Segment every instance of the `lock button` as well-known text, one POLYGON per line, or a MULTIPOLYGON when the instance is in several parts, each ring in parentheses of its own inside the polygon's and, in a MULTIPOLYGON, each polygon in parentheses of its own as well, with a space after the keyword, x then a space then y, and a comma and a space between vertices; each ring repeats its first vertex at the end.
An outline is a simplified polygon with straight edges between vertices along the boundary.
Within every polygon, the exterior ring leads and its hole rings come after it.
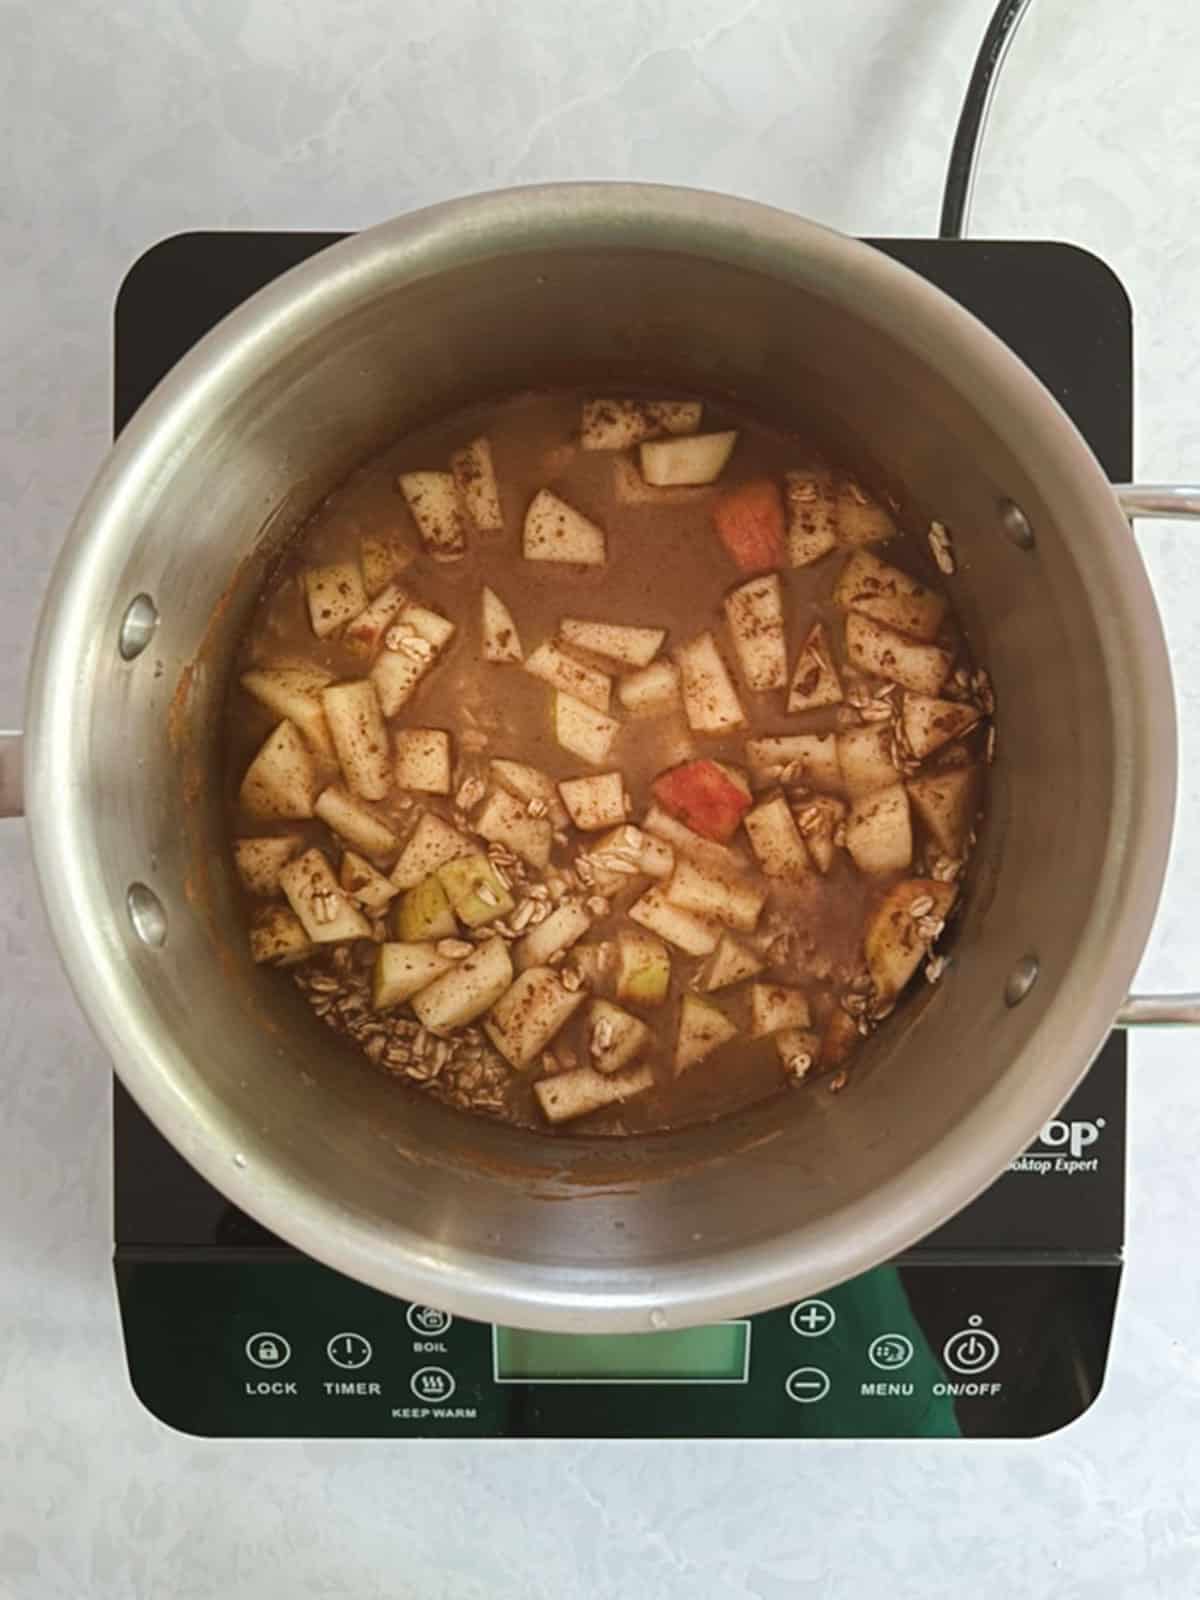
POLYGON ((261 1331, 251 1336, 245 1343, 245 1353, 250 1362, 257 1367, 267 1370, 274 1370, 285 1366, 291 1358, 291 1346, 283 1336, 271 1331, 261 1331))

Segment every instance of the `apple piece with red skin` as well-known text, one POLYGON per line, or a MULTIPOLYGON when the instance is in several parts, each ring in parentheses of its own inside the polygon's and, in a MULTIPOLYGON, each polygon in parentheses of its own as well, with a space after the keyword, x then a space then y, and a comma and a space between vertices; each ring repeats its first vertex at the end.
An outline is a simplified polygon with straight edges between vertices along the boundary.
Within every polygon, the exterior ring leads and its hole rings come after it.
POLYGON ((735 768, 710 758, 702 758, 684 763, 659 775, 651 785, 654 797, 663 808, 701 836, 722 843, 732 838, 753 801, 749 783, 735 768))

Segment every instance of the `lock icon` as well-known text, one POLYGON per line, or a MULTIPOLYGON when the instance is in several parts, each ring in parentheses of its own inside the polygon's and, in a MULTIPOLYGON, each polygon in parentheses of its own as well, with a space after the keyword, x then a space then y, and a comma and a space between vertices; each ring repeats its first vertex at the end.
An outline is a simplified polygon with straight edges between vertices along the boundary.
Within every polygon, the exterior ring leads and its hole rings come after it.
POLYGON ((291 1359, 291 1349, 287 1340, 277 1333, 266 1331, 255 1334, 246 1341, 245 1354, 252 1364, 263 1369, 276 1369, 282 1367, 291 1359))

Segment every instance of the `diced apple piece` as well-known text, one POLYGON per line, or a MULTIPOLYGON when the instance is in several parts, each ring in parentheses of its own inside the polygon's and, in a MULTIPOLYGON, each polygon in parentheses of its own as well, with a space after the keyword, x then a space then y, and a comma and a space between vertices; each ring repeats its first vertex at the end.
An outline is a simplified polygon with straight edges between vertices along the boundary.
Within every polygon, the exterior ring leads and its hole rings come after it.
POLYGON ((818 622, 810 630, 801 647, 788 693, 787 710, 793 714, 822 708, 842 702, 844 696, 841 682, 833 660, 824 623, 818 622))
POLYGON ((315 947, 301 921, 289 906, 273 905, 262 910, 256 917, 250 931, 250 950, 253 961, 283 967, 295 964, 311 955, 315 947))
POLYGON ((332 679, 332 674, 318 668, 262 668, 246 672, 240 680, 243 687, 277 716, 293 723, 316 752, 331 761, 337 758, 319 697, 320 692, 332 679))
POLYGON ((608 1000, 594 1000, 588 1015, 589 1052, 592 1064, 598 1072, 609 1074, 620 1071, 646 1049, 651 1041, 651 1032, 644 1022, 608 1000))
POLYGON ((902 725, 906 742, 914 757, 921 760, 950 741, 963 735, 979 722, 982 713, 973 705, 909 692, 903 696, 902 725))
POLYGON ((408 1000, 450 969, 455 962, 439 953, 434 943, 406 943, 389 941, 379 946, 373 971, 372 1004, 375 1011, 386 1011, 408 1000))
POLYGON ((778 573, 768 573, 753 578, 732 591, 723 603, 743 679, 751 691, 764 692, 785 687, 787 680, 787 653, 782 584, 778 573))
POLYGON ((734 1037, 737 1031, 735 1025, 715 1006, 689 993, 682 998, 673 1065, 676 1077, 691 1068, 734 1037))
POLYGON ((355 794, 367 800, 381 800, 391 789, 392 775, 388 734, 374 686, 369 679, 326 687, 321 693, 322 704, 346 785, 355 794))
POLYGON ((795 813, 797 825, 809 854, 819 871, 824 875, 829 872, 839 846, 836 842, 838 828, 844 824, 848 810, 844 802, 832 796, 818 795, 806 799, 796 807, 795 813))
POLYGON ((485 585, 482 590, 481 614, 482 646, 483 659, 494 664, 519 663, 523 660, 523 650, 518 630, 510 611, 493 589, 485 585))
POLYGON ((532 675, 601 712, 607 712, 611 694, 611 677, 595 668, 586 666, 567 655, 553 641, 546 641, 537 647, 525 661, 525 670, 532 675))
POLYGON ((583 450, 622 450, 663 434, 684 435, 693 433, 699 426, 702 414, 702 402, 686 400, 657 401, 632 398, 597 398, 583 401, 580 442, 583 450))
POLYGON ((756 927, 766 896, 766 890, 745 877, 727 878, 712 875, 687 858, 680 858, 673 874, 666 884, 664 892, 669 903, 706 919, 719 922, 738 931, 750 932, 756 927))
POLYGON ((443 653, 457 630, 456 624, 441 614, 421 605, 409 604, 404 608, 399 619, 400 625, 414 633, 431 647, 435 658, 443 653))
POLYGON ((385 632, 383 650, 372 667, 370 678, 375 687, 385 717, 394 717, 408 700, 416 686, 438 660, 455 634, 457 626, 448 619, 424 607, 410 604, 405 606, 396 620, 385 632))
POLYGON ((624 821, 627 815, 627 809, 623 777, 619 771, 567 780, 558 783, 559 793, 574 825, 584 831, 596 831, 616 825, 624 821))
POLYGON ((936 637, 947 608, 946 599, 896 567, 884 562, 867 549, 859 549, 847 561, 833 590, 833 603, 845 610, 864 614, 889 627, 926 643, 936 637))
POLYGON ((738 436, 736 429, 718 432, 642 443, 640 447, 640 465, 642 478, 651 486, 660 487, 708 485, 718 478, 732 455, 738 436))
POLYGON ((349 896, 367 911, 376 915, 385 911, 398 892, 397 888, 364 857, 353 851, 345 851, 339 866, 339 883, 349 896))
POLYGON ((498 875, 493 864, 484 854, 478 853, 456 858, 438 867, 436 876, 443 888, 455 917, 469 928, 480 927, 509 915, 515 907, 515 900, 498 875))
POLYGON ((680 648, 677 654, 685 712, 690 726, 695 732, 720 734, 744 727, 746 719, 731 677, 711 632, 705 632, 680 648))
POLYGON ((796 1080, 803 1079, 812 1069, 820 1057, 821 1041, 819 1033, 806 1029, 786 1028, 775 1034, 775 1042, 781 1065, 788 1076, 796 1080))
POLYGON ((360 565, 366 593, 373 600, 393 583, 399 571, 411 563, 412 555, 409 551, 401 552, 394 542, 383 537, 369 536, 362 539, 360 546, 360 565))
POLYGON ((402 789, 447 795, 451 788, 451 762, 449 734, 436 728, 399 729, 395 736, 394 759, 395 782, 402 789))
POLYGON ((666 637, 666 629, 601 622, 575 618, 563 618, 558 632, 564 643, 631 668, 644 668, 654 659, 666 637))
POLYGON ((659 1006, 667 999, 671 977, 671 959, 666 944, 653 934, 639 929, 621 929, 617 939, 618 958, 616 992, 619 999, 644 1006, 659 1006))
POLYGON ((432 1033, 443 1036, 469 1024, 484 1013, 508 990, 514 976, 508 950, 503 940, 497 937, 487 941, 418 993, 412 1001, 412 1008, 419 1022, 432 1033))
POLYGON ((532 801, 541 801, 546 808, 545 815, 549 816, 554 827, 565 826, 568 819, 553 779, 538 769, 527 764, 504 759, 493 759, 490 763, 490 773, 492 780, 527 804, 532 801))
POLYGON ((648 484, 635 464, 622 455, 613 461, 613 491, 617 505, 633 507, 667 506, 693 503, 712 493, 711 485, 691 486, 679 485, 664 487, 648 484))
POLYGON ((524 804, 506 790, 496 789, 490 794, 473 824, 475 831, 488 842, 504 845, 537 869, 543 869, 549 864, 553 829, 549 818, 531 816, 524 804))
POLYGON ((754 976, 763 970, 764 962, 756 951, 737 940, 729 933, 723 933, 716 949, 706 962, 698 977, 698 987, 706 992, 712 992, 732 985, 754 976))
POLYGON ((344 645, 352 654, 369 660, 373 658, 381 646, 385 633, 407 602, 406 593, 396 584, 390 584, 375 597, 360 614, 347 625, 343 638, 344 645))
POLYGON ((342 788, 335 785, 322 790, 314 805, 314 814, 342 839, 376 862, 387 863, 394 858, 399 848, 399 840, 394 830, 366 805, 342 788))
POLYGON ((976 804, 978 767, 965 766, 910 779, 907 788, 912 807, 939 851, 948 856, 959 859, 965 856, 976 804))
POLYGON ((518 942, 515 953, 517 971, 523 971, 530 967, 548 965, 553 957, 569 949, 578 942, 591 926, 593 918, 578 901, 567 899, 560 903, 549 915, 518 942))
POLYGON ((239 839, 234 844, 235 865, 242 885, 250 893, 257 896, 270 896, 279 893, 279 874, 281 869, 296 852, 302 843, 301 834, 290 833, 274 836, 239 839))
POLYGON ((796 471, 785 473, 784 488, 787 511, 787 553, 789 565, 793 567, 807 566, 822 558, 837 546, 837 496, 828 469, 820 468, 805 472, 796 471))
MULTIPOLYGON (((633 868, 635 873, 661 879, 670 875, 675 866, 675 854, 670 845, 630 823, 624 823, 605 835, 596 842, 588 858, 596 866, 613 870, 613 858, 619 858, 623 864, 633 868)), ((625 878, 633 875, 625 872, 625 878)))
POLYGON ((644 1065, 621 1073, 606 1075, 590 1067, 580 1067, 539 1080, 533 1087, 544 1115, 550 1122, 558 1124, 625 1101, 652 1088, 655 1081, 651 1067, 644 1065))
POLYGON ((767 877, 800 879, 812 872, 812 865, 806 848, 787 803, 782 795, 777 795, 753 808, 743 820, 753 849, 767 877))
POLYGON ((414 888, 448 861, 474 853, 474 847, 470 840, 435 813, 427 812, 422 814, 405 845, 391 874, 391 881, 399 889, 414 888))
POLYGON ((339 884, 327 859, 320 850, 313 848, 286 865, 280 872, 280 887, 313 943, 324 943, 371 937, 371 927, 365 916, 350 900, 339 884))
POLYGON ((451 455, 452 473, 462 504, 475 528, 482 534, 499 534, 504 532, 504 519, 490 441, 482 435, 451 455))
POLYGON ((311 626, 316 637, 325 638, 359 615, 367 603, 367 596, 360 568, 356 562, 340 562, 307 569, 304 576, 311 626))
POLYGON ((839 1006, 834 1008, 826 1022, 818 1054, 818 1061, 822 1067, 837 1067, 845 1063, 859 1048, 862 1037, 858 1029, 857 1021, 839 1006))
POLYGON ((898 784, 879 790, 857 801, 853 807, 846 822, 846 846, 859 870, 870 874, 887 873, 904 870, 911 864, 913 843, 908 797, 903 785, 898 784))
POLYGON ((703 837, 693 831, 656 803, 649 808, 642 822, 643 830, 664 842, 677 854, 706 864, 719 873, 735 874, 744 868, 743 859, 727 847, 703 837))
POLYGON ((928 936, 929 928, 947 919, 956 897, 956 886, 931 879, 913 878, 898 884, 888 892, 870 918, 863 940, 868 968, 878 998, 886 1001, 895 999, 908 983, 933 943, 928 936))
POLYGON ((771 983, 756 983, 751 986, 751 1035, 757 1039, 787 1029, 808 1029, 811 1019, 807 998, 801 990, 771 983))
POLYGON ((718 941, 719 931, 718 925, 670 903, 661 887, 656 885, 635 902, 628 912, 630 919, 690 955, 705 956, 714 950, 718 941))
POLYGON ((681 703, 680 673, 674 662, 662 660, 624 676, 618 682, 618 697, 623 708, 635 716, 654 716, 675 710, 681 703))
POLYGON ((415 887, 405 892, 393 908, 391 915, 392 927, 397 939, 403 942, 416 943, 456 937, 459 930, 447 893, 438 876, 430 875, 415 887))
POLYGON ((584 565, 603 565, 606 560, 605 532, 580 512, 547 489, 542 489, 533 497, 526 514, 523 531, 523 554, 526 560, 584 565))
POLYGON ((578 974, 585 985, 594 990, 606 985, 613 971, 616 957, 616 945, 611 939, 591 942, 581 942, 575 946, 568 964, 578 974))
POLYGON ((433 665, 432 656, 418 656, 405 649, 392 650, 385 647, 374 663, 370 672, 370 679, 375 688, 382 712, 388 718, 395 716, 408 701, 417 685, 433 665))
POLYGON ((746 754, 753 775, 758 782, 768 784, 781 780, 827 789, 839 790, 842 786, 842 773, 835 734, 801 734, 797 735, 767 736, 746 740, 746 754))
POLYGON ((466 516, 454 477, 450 472, 421 471, 401 474, 399 485, 416 524, 425 550, 435 561, 446 562, 459 560, 466 554, 468 529, 466 516))
POLYGON ((613 743, 620 729, 620 724, 613 718, 578 699, 573 695, 560 690, 555 694, 554 717, 556 742, 566 751, 595 765, 603 764, 609 757, 613 743))
POLYGON ((754 480, 722 494, 714 501, 712 515, 715 528, 724 546, 740 570, 747 573, 764 572, 782 567, 784 560, 785 526, 783 505, 778 487, 773 480, 763 478, 754 480))
POLYGON ((692 831, 717 842, 726 842, 735 834, 743 816, 752 803, 750 787, 744 776, 737 769, 707 758, 702 758, 681 765, 659 775, 652 784, 652 792, 662 807, 678 818, 692 831))
POLYGON ((895 536, 897 529, 892 515, 879 500, 872 496, 853 480, 843 479, 837 484, 837 520, 839 543, 851 546, 882 542, 895 536))
POLYGON ((557 973, 549 966, 536 966, 523 971, 508 990, 493 1006, 484 1028, 495 1047, 514 1069, 520 1070, 528 1066, 546 1047, 586 998, 585 990, 570 991, 561 982, 557 973))
POLYGON ((892 758, 892 736, 890 723, 875 723, 846 730, 837 735, 837 747, 845 788, 851 798, 857 800, 877 790, 894 785, 900 777, 892 758))
POLYGON ((952 653, 936 645, 917 642, 859 613, 850 613, 846 620, 845 633, 847 654, 851 663, 865 673, 898 683, 915 692, 936 697, 949 676, 952 663, 952 653))
POLYGON ((239 805, 249 815, 263 819, 302 820, 312 816, 318 781, 316 767, 312 752, 293 723, 285 720, 276 727, 263 744, 245 773, 239 792, 239 805))

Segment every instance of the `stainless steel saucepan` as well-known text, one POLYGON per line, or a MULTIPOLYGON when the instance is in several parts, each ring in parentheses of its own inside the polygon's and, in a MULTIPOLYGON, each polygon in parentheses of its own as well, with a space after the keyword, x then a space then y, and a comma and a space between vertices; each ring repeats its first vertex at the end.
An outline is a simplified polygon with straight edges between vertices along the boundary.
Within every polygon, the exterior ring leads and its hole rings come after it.
POLYGON ((1115 491, 1059 406, 1006 347, 943 294, 865 245, 758 204, 657 187, 570 185, 479 196, 405 217, 329 249, 255 296, 181 362, 123 432, 73 525, 45 604, 30 681, 24 772, 34 854, 55 936, 79 999, 135 1099, 184 1156, 236 1204, 313 1257, 382 1289, 480 1319, 551 1329, 617 1331, 740 1315, 819 1291, 904 1249, 962 1207, 1028 1144, 1081 1077, 1116 1018, 1195 1018, 1198 998, 1125 1003, 1161 888, 1175 798, 1175 711, 1162 631, 1126 513, 1196 511, 1196 500, 1115 491), (465 1117, 397 1090, 317 1024, 286 978, 250 966, 222 847, 220 713, 229 668, 270 552, 353 464, 408 427, 480 394, 586 375, 731 391, 783 422, 820 416, 834 435, 867 442, 876 468, 953 528, 960 565, 954 596, 996 687, 1002 728, 988 820, 948 979, 904 1008, 865 1051, 850 1092, 792 1094, 710 1127, 619 1144, 531 1135, 465 1117))

